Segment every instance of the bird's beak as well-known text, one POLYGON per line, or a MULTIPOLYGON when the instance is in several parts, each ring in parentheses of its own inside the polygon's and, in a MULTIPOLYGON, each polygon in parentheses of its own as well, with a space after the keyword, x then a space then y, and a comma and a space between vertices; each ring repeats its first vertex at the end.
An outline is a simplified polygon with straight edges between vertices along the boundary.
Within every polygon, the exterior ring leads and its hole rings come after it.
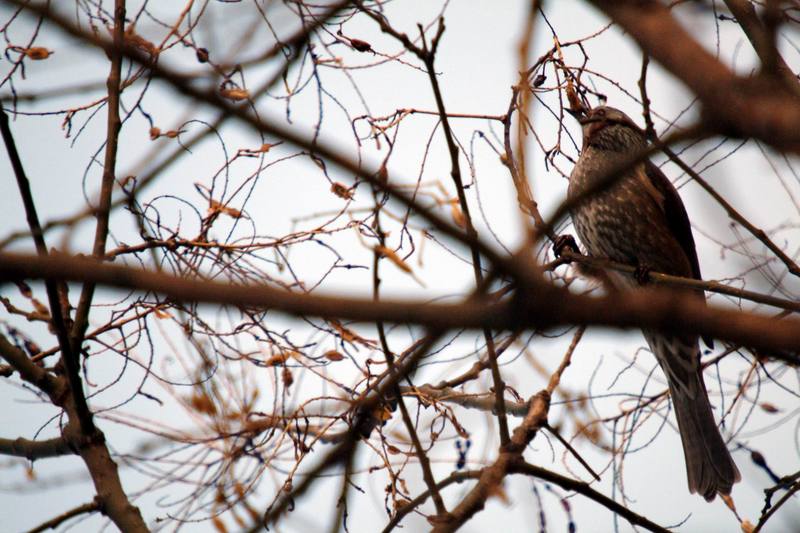
POLYGON ((565 108, 565 111, 578 121, 580 123, 582 122, 581 121, 585 119, 585 117, 586 113, 584 109, 574 110, 576 109, 569 108, 565 108))

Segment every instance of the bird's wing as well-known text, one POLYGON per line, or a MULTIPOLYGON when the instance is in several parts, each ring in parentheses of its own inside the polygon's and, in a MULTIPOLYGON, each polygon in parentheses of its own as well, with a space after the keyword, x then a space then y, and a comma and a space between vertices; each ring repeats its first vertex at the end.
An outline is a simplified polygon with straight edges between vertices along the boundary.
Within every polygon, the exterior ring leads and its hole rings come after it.
MULTIPOLYGON (((663 211, 668 227, 684 252, 690 264, 693 277, 698 280, 702 280, 696 248, 687 212, 677 191, 668 178, 651 161, 646 160, 644 166, 644 176, 648 182, 646 189, 663 211)), ((713 340, 709 337, 703 337, 703 341, 709 348, 713 348, 713 340)), ((702 292, 699 295, 705 303, 705 298, 702 292)))
POLYGON ((702 279, 695 245, 688 216, 684 206, 677 191, 667 177, 648 159, 645 163, 645 176, 649 183, 648 191, 662 210, 671 233, 676 239, 690 263, 693 277, 698 280, 702 279))

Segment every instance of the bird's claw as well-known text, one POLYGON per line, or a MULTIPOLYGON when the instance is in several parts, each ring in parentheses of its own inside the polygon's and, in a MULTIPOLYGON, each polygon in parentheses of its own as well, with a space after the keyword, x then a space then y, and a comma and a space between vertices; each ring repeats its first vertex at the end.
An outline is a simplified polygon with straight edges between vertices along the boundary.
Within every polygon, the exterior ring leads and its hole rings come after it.
POLYGON ((640 264, 638 264, 633 274, 635 278, 639 285, 645 285, 650 282, 650 274, 652 270, 649 266, 640 264))
POLYGON ((573 236, 569 234, 564 234, 557 237, 553 245, 553 252, 556 258, 560 257, 566 249, 576 254, 580 253, 576 242, 573 236))

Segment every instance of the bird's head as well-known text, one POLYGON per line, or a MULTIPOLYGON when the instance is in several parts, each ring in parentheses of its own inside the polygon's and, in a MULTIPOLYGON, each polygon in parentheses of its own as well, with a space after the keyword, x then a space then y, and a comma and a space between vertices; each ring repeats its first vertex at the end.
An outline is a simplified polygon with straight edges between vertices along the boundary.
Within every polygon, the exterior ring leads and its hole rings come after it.
POLYGON ((633 120, 620 110, 607 106, 599 106, 591 109, 579 122, 582 126, 583 142, 584 148, 591 147, 602 150, 618 152, 634 152, 642 149, 646 144, 646 139, 643 131, 635 124, 633 120))

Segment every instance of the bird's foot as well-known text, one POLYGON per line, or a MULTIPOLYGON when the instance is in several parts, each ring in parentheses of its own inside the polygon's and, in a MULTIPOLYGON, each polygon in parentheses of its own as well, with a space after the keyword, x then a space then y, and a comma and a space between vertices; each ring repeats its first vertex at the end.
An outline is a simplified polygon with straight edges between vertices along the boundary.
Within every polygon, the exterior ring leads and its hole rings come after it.
POLYGON ((647 285, 650 281, 650 274, 652 270, 650 266, 639 264, 636 268, 633 275, 637 282, 641 285, 647 285))
POLYGON ((569 234, 558 235, 552 247, 555 258, 559 258, 565 250, 568 250, 579 255, 580 252, 573 236, 569 234))

